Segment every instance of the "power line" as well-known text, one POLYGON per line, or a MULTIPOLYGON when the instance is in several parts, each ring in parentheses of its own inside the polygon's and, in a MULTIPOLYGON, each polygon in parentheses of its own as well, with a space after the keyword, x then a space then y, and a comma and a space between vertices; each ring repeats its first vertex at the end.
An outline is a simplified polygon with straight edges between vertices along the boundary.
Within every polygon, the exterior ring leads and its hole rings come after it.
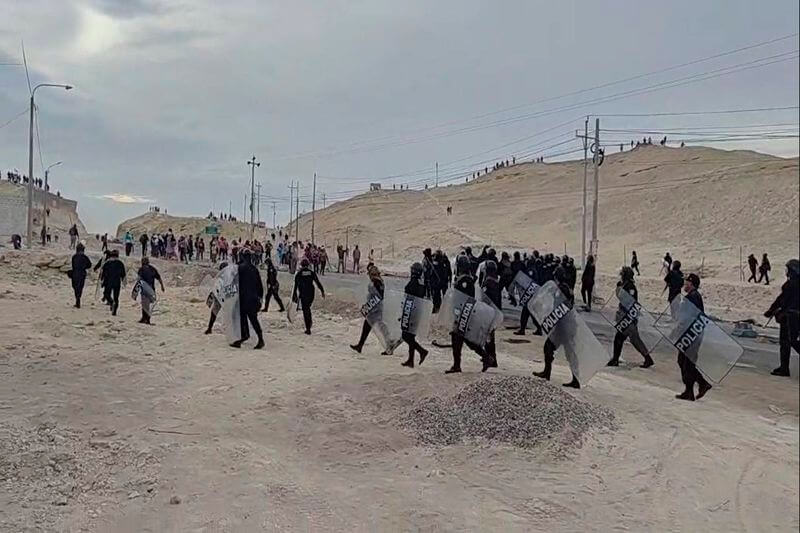
POLYGON ((9 125, 30 111, 26 108, 10 119, 0 125, 0 129, 1 129, 9 125))
MULTIPOLYGON (((712 55, 653 71, 601 84, 591 87, 559 95, 541 99, 525 104, 518 105, 464 119, 447 122, 425 128, 414 130, 408 133, 419 133, 434 130, 453 125, 480 119, 499 114, 543 103, 557 100, 600 89, 652 76, 658 74, 732 55, 740 52, 765 46, 796 37, 798 33, 783 36, 712 55)), ((395 139, 402 139, 401 134, 363 141, 359 141, 352 143, 346 148, 339 149, 346 153, 351 149, 363 145, 395 139)), ((286 159, 309 157, 325 152, 310 151, 281 158, 286 159)))
POLYGON ((706 111, 678 112, 639 113, 595 114, 591 115, 597 117, 642 117, 665 116, 678 116, 701 115, 730 114, 757 112, 785 110, 795 110, 800 109, 800 106, 785 106, 781 107, 770 107, 743 109, 706 111))

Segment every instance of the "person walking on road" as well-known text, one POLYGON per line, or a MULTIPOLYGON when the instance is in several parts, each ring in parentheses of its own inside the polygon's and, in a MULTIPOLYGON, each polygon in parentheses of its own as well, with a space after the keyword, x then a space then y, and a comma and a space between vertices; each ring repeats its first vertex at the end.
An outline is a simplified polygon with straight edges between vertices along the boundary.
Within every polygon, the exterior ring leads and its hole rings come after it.
POLYGON ((357 244, 353 251, 353 272, 360 275, 360 264, 361 252, 357 244))
POLYGON ((75 253, 71 259, 71 268, 69 275, 73 289, 75 298, 74 308, 81 308, 81 299, 84 286, 88 271, 92 266, 90 259, 84 254, 85 248, 82 243, 78 243, 75 248, 75 253))
POLYGON ((775 318, 779 324, 780 366, 772 371, 772 375, 790 377, 790 357, 792 348, 800 355, 800 260, 792 259, 786 263, 786 272, 787 280, 781 288, 781 292, 763 316, 770 318, 775 318))
POLYGON ((769 285, 769 273, 771 270, 771 266, 768 258, 767 253, 763 253, 761 264, 759 267, 759 273, 760 275, 757 283, 761 283, 765 279, 765 285, 769 285))
POLYGON ((315 295, 315 285, 320 291, 323 298, 325 298, 325 291, 317 276, 309 266, 309 262, 306 258, 300 262, 301 268, 297 272, 295 276, 295 282, 292 297, 292 302, 299 302, 301 306, 303 315, 306 335, 310 335, 313 321, 311 310, 315 295))

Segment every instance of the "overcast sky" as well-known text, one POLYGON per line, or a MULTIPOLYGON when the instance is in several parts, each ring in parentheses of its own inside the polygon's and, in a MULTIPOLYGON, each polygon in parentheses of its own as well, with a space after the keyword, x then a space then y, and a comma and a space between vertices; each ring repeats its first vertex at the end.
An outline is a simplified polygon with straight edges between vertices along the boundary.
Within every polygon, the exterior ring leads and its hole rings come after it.
MULTIPOLYGON (((439 160, 441 179, 453 178, 487 158, 528 154, 566 140, 585 114, 726 110, 798 105, 798 36, 662 73, 562 98, 555 97, 797 33, 798 0, 629 2, 513 1, 270 1, 86 0, 82 1, 0 0, 0 63, 19 63, 24 39, 31 81, 74 84, 73 91, 45 88, 37 91, 43 164, 65 161, 51 174, 52 188, 79 202, 79 213, 90 230, 114 230, 121 220, 145 211, 152 202, 174 214, 202 215, 230 207, 240 218, 249 182, 248 159, 254 154, 262 163, 256 174, 262 185, 261 219, 272 222, 271 197, 277 200, 278 223, 286 222, 290 180, 300 179, 304 210, 309 210, 312 174, 319 173, 318 196, 325 192, 328 201, 367 187, 366 179, 389 176, 384 185, 434 179, 434 163, 439 160), (585 102, 703 73, 722 74, 735 65, 752 68, 707 80, 601 102, 585 102)), ((716 127, 798 124, 798 110, 739 114, 602 118, 601 129, 716 127)), ((23 67, 0 64, 0 126, 26 109, 29 93, 23 67)), ((0 169, 18 168, 27 173, 27 114, 0 128, 0 169)), ((797 156, 798 139, 715 144, 722 149, 749 148, 784 156, 797 156)), ((575 140, 540 153, 547 156, 579 147, 575 140)), ((789 129, 797 126, 767 126, 764 130, 789 129)), ((41 173, 38 151, 34 168, 41 173)))

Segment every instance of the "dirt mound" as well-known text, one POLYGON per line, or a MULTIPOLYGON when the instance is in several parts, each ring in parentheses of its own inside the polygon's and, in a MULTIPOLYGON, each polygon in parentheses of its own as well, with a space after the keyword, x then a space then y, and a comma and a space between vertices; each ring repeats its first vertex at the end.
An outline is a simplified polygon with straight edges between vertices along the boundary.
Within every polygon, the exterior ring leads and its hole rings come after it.
POLYGON ((423 399, 401 419, 401 426, 411 430, 422 443, 433 445, 454 445, 478 439, 530 448, 545 444, 562 451, 579 443, 584 435, 591 430, 614 428, 614 413, 606 408, 579 399, 546 381, 532 377, 510 376, 496 378, 488 376, 463 387, 457 394, 445 398, 431 397, 423 399))
MULTIPOLYGON (((176 236, 200 235, 207 239, 211 237, 204 234, 206 226, 218 226, 219 234, 230 240, 235 239, 243 239, 247 240, 251 238, 250 225, 244 222, 214 221, 207 218, 195 217, 181 217, 149 212, 123 222, 117 227, 116 237, 121 239, 127 231, 131 231, 138 248, 138 238, 144 233, 150 235, 154 233, 164 233, 171 229, 176 236)), ((263 228, 256 228, 256 238, 262 240, 267 230, 263 228)))

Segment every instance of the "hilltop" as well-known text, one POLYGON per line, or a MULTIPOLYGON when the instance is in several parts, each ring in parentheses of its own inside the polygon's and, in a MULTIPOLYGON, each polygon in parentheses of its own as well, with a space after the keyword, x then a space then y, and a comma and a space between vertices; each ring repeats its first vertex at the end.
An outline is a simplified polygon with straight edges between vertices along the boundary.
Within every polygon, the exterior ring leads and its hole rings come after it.
MULTIPOLYGON (((131 231, 135 239, 143 233, 151 234, 155 232, 163 233, 170 229, 177 235, 193 235, 204 234, 206 227, 210 225, 219 225, 219 235, 223 235, 228 239, 250 239, 250 224, 238 221, 214 221, 204 217, 181 217, 158 213, 149 212, 122 222, 117 229, 116 236, 121 239, 127 231, 131 231)), ((263 234, 264 229, 257 228, 257 234, 263 234)))
MULTIPOLYGON (((5 180, 0 180, 0 236, 5 241, 14 233, 24 236, 26 232, 27 222, 27 187, 20 184, 15 184, 5 180)), ((47 193, 47 206, 50 210, 47 219, 47 224, 53 237, 57 236, 62 243, 68 242, 68 231, 72 224, 76 224, 80 235, 83 240, 88 233, 77 212, 77 202, 52 193, 47 193)), ((39 189, 35 189, 34 215, 34 232, 38 239, 42 221, 41 196, 43 192, 39 189)))
MULTIPOLYGON (((665 250, 683 261, 686 270, 702 269, 704 276, 733 280, 738 278, 740 245, 746 254, 768 252, 773 262, 773 278, 782 279, 782 263, 798 254, 798 158, 785 159, 749 151, 726 151, 703 147, 674 148, 644 145, 630 151, 608 155, 600 171, 599 217, 600 269, 612 273, 636 249, 642 264, 642 274, 656 276, 665 250)), ((332 246, 346 241, 374 254, 385 263, 403 264, 427 247, 454 251, 461 246, 490 244, 500 249, 529 250, 536 248, 579 257, 583 170, 583 160, 555 163, 522 163, 498 170, 469 182, 425 190, 383 191, 367 193, 334 204, 316 213, 316 241, 332 246), (452 206, 452 216, 446 215, 446 207, 452 206)), ((299 220, 300 239, 310 239, 311 215, 306 213, 299 220)))

